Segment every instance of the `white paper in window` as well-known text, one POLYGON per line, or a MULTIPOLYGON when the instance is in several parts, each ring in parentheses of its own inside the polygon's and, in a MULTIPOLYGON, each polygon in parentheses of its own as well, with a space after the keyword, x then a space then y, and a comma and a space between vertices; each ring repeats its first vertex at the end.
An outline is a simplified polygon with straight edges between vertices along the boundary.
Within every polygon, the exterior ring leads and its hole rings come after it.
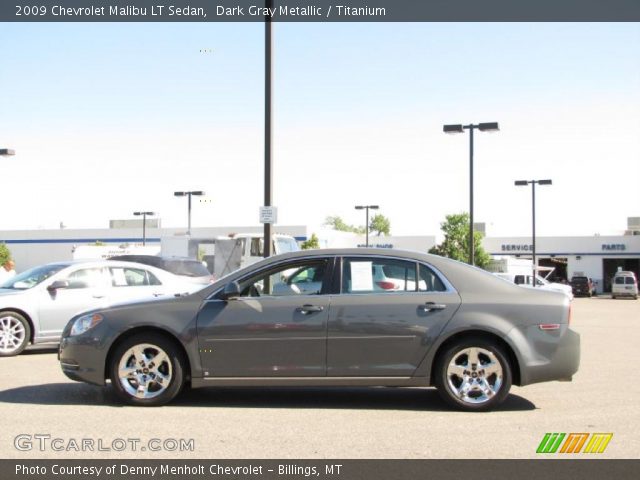
POLYGON ((351 274, 351 292, 360 291, 373 291, 373 285, 372 262, 350 262, 351 274))
POLYGON ((118 268, 113 268, 112 271, 113 279, 115 287, 116 286, 127 286, 128 284, 124 273, 124 269, 118 268))

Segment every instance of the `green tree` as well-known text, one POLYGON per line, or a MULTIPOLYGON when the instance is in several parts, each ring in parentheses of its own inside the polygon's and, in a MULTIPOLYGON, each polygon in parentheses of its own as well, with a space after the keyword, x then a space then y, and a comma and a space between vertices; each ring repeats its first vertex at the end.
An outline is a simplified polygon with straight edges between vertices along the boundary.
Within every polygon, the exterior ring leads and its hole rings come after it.
MULTIPOLYGON (((435 254, 450 258, 467 263, 469 262, 469 215, 465 213, 446 215, 445 221, 440 224, 445 237, 442 243, 430 249, 429 253, 435 254)), ((483 269, 487 266, 491 259, 489 255, 483 248, 481 243, 483 236, 480 232, 474 231, 475 258, 475 265, 483 269)))
POLYGON ((11 253, 9 249, 6 245, 5 243, 0 243, 0 266, 4 265, 6 262, 12 259, 11 253))
POLYGON ((359 234, 365 234, 365 227, 346 224, 341 217, 337 216, 328 216, 325 220, 324 224, 333 228, 334 230, 347 232, 351 232, 359 234))
POLYGON ((370 222, 369 231, 379 236, 383 235, 387 236, 390 235, 390 220, 382 214, 377 214, 373 216, 370 222))
POLYGON ((309 249, 318 249, 320 248, 318 236, 314 233, 312 233, 311 237, 302 243, 301 248, 302 249, 304 250, 309 249))

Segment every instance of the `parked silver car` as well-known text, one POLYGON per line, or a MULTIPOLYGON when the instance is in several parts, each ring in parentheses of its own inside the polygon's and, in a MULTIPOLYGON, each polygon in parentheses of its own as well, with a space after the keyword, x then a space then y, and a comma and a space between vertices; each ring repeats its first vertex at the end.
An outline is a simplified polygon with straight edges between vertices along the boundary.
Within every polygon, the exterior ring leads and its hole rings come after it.
POLYGON ((194 387, 217 386, 436 386, 443 398, 454 407, 469 410, 489 410, 504 401, 512 384, 521 385, 553 380, 570 380, 579 366, 579 335, 569 328, 571 300, 563 293, 521 288, 482 270, 438 256, 384 249, 307 250, 276 256, 240 270, 187 297, 132 303, 88 312, 72 319, 64 330, 59 353, 62 370, 69 378, 103 386, 109 379, 118 397, 134 405, 161 405, 173 399, 187 382, 194 387), (376 271, 383 270, 393 289, 378 288, 376 271))
POLYGON ((169 294, 195 291, 203 287, 184 280, 168 272, 145 265, 128 262, 106 261, 77 261, 53 263, 36 267, 15 276, 0 286, 0 356, 10 356, 20 354, 28 344, 58 341, 64 327, 72 316, 82 311, 107 306, 114 303, 169 294))

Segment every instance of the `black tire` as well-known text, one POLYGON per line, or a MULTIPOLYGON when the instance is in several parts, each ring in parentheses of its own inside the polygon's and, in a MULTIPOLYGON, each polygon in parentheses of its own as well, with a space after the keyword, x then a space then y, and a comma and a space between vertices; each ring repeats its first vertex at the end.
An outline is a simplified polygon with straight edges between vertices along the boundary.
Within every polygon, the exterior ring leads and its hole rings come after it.
MULTIPOLYGON (((454 343, 440 353, 436 362, 434 383, 440 395, 444 401, 454 408, 466 411, 488 411, 502 403, 508 394, 512 384, 512 375, 511 366, 503 349, 494 342, 484 339, 474 339, 464 339, 454 343), (454 380, 460 380, 460 387, 462 383, 462 377, 453 376, 450 384, 447 372, 448 367, 455 359, 459 360, 464 358, 463 350, 473 348, 480 349, 479 358, 479 364, 475 367, 482 367, 491 358, 484 352, 490 352, 498 363, 502 374, 501 381, 494 394, 487 399, 483 400, 486 395, 482 395, 475 391, 470 392, 479 394, 477 398, 467 395, 468 399, 461 398, 459 394, 453 389, 451 383, 455 386, 454 380)), ((487 375, 486 381, 494 387, 498 381, 498 373, 487 375)), ((475 371, 471 366, 469 373, 476 373, 477 377, 468 376, 471 381, 480 381, 480 375, 484 370, 475 371)), ((466 369, 470 365, 456 364, 466 369)))
POLYGON ((16 356, 23 352, 26 347, 29 343, 31 336, 31 328, 30 324, 24 316, 18 313, 10 311, 0 312, 0 357, 5 357, 16 356), (10 347, 2 343, 3 333, 3 329, 10 324, 21 325, 21 341, 15 346, 10 347))
MULTIPOLYGON (((116 347, 111 356, 109 368, 111 383, 118 398, 125 403, 138 406, 160 406, 169 402, 179 394, 184 384, 186 361, 182 352, 173 340, 167 336, 154 332, 137 334, 123 341, 116 347), (127 363, 129 369, 141 367, 143 365, 137 365, 134 357, 131 353, 131 349, 144 345, 150 346, 143 351, 148 355, 158 354, 157 348, 165 352, 167 359, 157 368, 161 369, 163 374, 169 373, 169 381, 167 386, 163 386, 159 379, 149 380, 147 390, 152 397, 147 398, 139 398, 132 393, 138 384, 136 380, 138 374, 133 374, 121 381, 119 374, 120 361, 127 363)), ((145 377, 145 381, 155 375, 151 366, 155 357, 148 357, 150 362, 140 369, 139 375, 143 376, 148 373, 145 377)))

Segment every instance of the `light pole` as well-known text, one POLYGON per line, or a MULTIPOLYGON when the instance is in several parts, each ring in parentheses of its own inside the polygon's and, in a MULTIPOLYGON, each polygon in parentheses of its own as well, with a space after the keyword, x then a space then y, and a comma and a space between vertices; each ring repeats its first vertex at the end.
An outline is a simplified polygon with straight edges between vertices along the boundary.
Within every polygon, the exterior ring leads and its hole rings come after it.
POLYGON ((147 245, 146 244, 146 217, 155 215, 155 213, 150 211, 140 211, 136 212, 133 212, 134 216, 142 216, 143 218, 143 246, 147 245))
POLYGON ((5 148, 0 148, 0 156, 13 156, 15 155, 15 151, 11 149, 5 148))
MULTIPOLYGON (((264 114, 264 207, 272 206, 272 182, 273 178, 272 163, 272 96, 273 92, 272 77, 272 51, 273 47, 272 24, 272 17, 268 14, 264 17, 265 25, 265 52, 264 101, 265 103, 264 114)), ((271 223, 265 222, 263 227, 264 249, 263 253, 265 258, 270 257, 272 252, 272 227, 271 223)), ((265 0, 265 6, 267 7, 266 11, 269 12, 273 6, 273 0, 265 0)), ((266 285, 268 292, 268 285, 266 285)))
POLYGON ((366 239, 366 245, 367 249, 369 246, 369 209, 375 210, 379 209, 379 205, 360 205, 355 207, 356 210, 366 210, 366 223, 365 227, 366 239))
POLYGON ((517 186, 526 186, 531 183, 532 189, 532 255, 533 269, 532 286, 535 287, 536 281, 537 268, 536 255, 536 225, 535 202, 535 188, 536 184, 543 185, 552 185, 552 179, 545 179, 543 180, 520 180, 513 182, 517 186))
POLYGON ((475 263, 474 227, 474 185, 473 176, 474 172, 473 161, 474 144, 473 139, 473 133, 475 129, 485 132, 499 131, 499 126, 497 122, 487 122, 484 123, 464 125, 460 124, 450 125, 444 125, 443 128, 444 133, 452 134, 463 133, 465 129, 469 130, 470 136, 470 215, 469 238, 469 264, 474 265, 475 263))
POLYGON ((205 194, 203 191, 178 191, 174 192, 174 196, 178 197, 182 197, 187 196, 188 198, 188 224, 187 235, 191 235, 191 211, 192 199, 191 201, 192 196, 201 196, 205 194))

